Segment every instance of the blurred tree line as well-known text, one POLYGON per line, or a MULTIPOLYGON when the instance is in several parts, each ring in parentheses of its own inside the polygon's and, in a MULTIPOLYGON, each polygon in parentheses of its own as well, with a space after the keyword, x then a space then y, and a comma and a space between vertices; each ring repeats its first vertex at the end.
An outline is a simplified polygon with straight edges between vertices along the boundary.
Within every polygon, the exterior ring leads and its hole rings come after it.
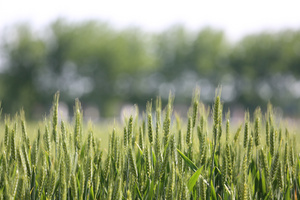
POLYGON ((58 19, 42 30, 34 30, 29 24, 20 24, 2 30, 0 44, 0 96, 4 113, 14 113, 23 107, 28 115, 32 117, 34 113, 45 113, 49 110, 53 94, 59 90, 61 94, 61 101, 65 102, 71 111, 74 103, 74 99, 78 97, 86 105, 91 105, 100 110, 101 116, 110 116, 118 114, 123 104, 130 103, 136 103, 144 107, 146 101, 159 95, 165 100, 170 90, 175 93, 177 103, 188 103, 196 85, 200 86, 202 102, 211 102, 215 93, 215 88, 222 84, 222 96, 227 106, 236 107, 243 106, 251 110, 260 104, 263 108, 269 101, 283 108, 289 114, 294 115, 300 112, 300 30, 289 30, 273 33, 264 32, 247 36, 237 42, 230 42, 222 31, 208 28, 197 31, 190 31, 179 25, 173 26, 160 33, 146 33, 137 28, 117 29, 113 28, 108 24, 96 21, 74 22, 58 19))

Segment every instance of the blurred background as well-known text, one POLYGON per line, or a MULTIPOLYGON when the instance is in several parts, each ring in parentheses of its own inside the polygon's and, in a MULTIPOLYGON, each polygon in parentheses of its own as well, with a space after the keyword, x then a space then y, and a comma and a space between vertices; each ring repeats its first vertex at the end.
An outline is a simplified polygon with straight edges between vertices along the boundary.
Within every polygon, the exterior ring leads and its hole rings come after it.
POLYGON ((95 0, 79 1, 59 0, 45 1, 29 0, 21 2, 13 1, 0 1, 0 96, 3 112, 13 114, 23 108, 30 119, 39 119, 49 112, 54 93, 60 90, 61 109, 66 116, 71 116, 75 97, 80 99, 86 116, 98 120, 119 115, 126 110, 130 110, 132 104, 137 104, 141 109, 145 109, 146 102, 160 95, 165 103, 171 90, 175 95, 176 109, 185 113, 189 105, 194 89, 198 85, 201 91, 200 99, 205 103, 211 104, 218 86, 222 85, 222 99, 226 107, 230 107, 232 114, 243 117, 241 110, 247 109, 251 111, 260 106, 265 109, 269 100, 275 106, 280 107, 286 116, 300 117, 300 14, 298 10, 300 3, 288 0, 268 1, 240 1, 236 0, 220 1, 198 1, 194 0, 180 1, 139 1, 135 0, 119 1, 115 0, 109 1, 95 0))

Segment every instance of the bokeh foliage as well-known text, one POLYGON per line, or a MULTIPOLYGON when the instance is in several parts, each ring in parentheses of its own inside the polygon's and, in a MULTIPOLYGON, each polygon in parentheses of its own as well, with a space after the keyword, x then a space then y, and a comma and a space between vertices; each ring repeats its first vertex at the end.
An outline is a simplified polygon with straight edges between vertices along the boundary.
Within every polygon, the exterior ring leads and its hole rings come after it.
POLYGON ((108 116, 115 115, 124 103, 136 103, 144 106, 147 99, 160 95, 165 102, 171 89, 176 93, 177 102, 184 103, 190 102, 189 96, 196 84, 200 86, 202 99, 206 102, 212 101, 214 96, 214 90, 219 84, 223 86, 223 98, 230 107, 242 105, 252 110, 258 105, 266 105, 269 100, 276 106, 280 105, 287 114, 296 114, 300 109, 299 99, 300 95, 300 84, 299 80, 300 72, 300 32, 296 30, 286 30, 272 33, 264 32, 247 36, 236 42, 229 41, 223 31, 207 28, 197 31, 191 31, 180 25, 174 25, 159 33, 153 33, 145 32, 135 27, 117 29, 106 23, 95 21, 72 22, 62 19, 58 19, 43 29, 36 30, 28 24, 21 24, 8 27, 1 32, 0 95, 4 113, 15 113, 23 106, 26 112, 30 117, 36 110, 46 113, 51 104, 49 100, 56 91, 61 91, 61 100, 67 104, 71 110, 74 98, 79 97, 84 105, 93 105, 100 109, 102 116, 108 116))

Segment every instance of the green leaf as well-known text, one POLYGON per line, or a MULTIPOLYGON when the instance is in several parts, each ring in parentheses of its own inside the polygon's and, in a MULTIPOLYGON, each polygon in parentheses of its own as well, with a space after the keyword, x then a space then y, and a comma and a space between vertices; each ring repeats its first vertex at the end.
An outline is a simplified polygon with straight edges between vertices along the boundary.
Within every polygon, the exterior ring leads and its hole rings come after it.
POLYGON ((170 139, 169 139, 164 148, 163 157, 165 157, 169 144, 170 139))
POLYGON ((77 185, 78 189, 78 195, 81 196, 82 195, 82 191, 80 185, 81 185, 80 180, 78 176, 76 176, 77 185))
POLYGON ((138 143, 135 142, 135 143, 138 148, 140 155, 143 155, 143 151, 142 150, 138 144, 138 143))
POLYGON ((76 151, 75 154, 75 155, 73 167, 74 167, 73 170, 74 174, 76 171, 76 170, 78 159, 78 155, 76 151))
POLYGON ((35 193, 36 187, 36 176, 35 167, 33 167, 32 175, 31 184, 31 192, 32 190, 31 195, 31 199, 34 200, 35 200, 35 196, 36 192, 35 193))
POLYGON ((55 194, 55 193, 58 189, 59 185, 59 180, 57 180, 55 184, 55 186, 54 191, 52 195, 55 194))
POLYGON ((152 199, 154 192, 155 186, 154 181, 152 181, 150 186, 149 195, 148 194, 149 199, 152 199))
POLYGON ((211 189, 211 199, 216 200, 217 200, 216 191, 215 193, 215 188, 214 188, 212 180, 211 181, 211 185, 210 183, 211 189))
POLYGON ((270 152, 268 154, 268 164, 267 162, 269 169, 271 166, 272 160, 272 156, 270 152))
POLYGON ((260 178, 260 175, 259 170, 257 170, 256 177, 256 178, 259 182, 260 178))
POLYGON ((213 171, 214 173, 215 169, 217 170, 220 175, 222 174, 220 170, 217 166, 215 166, 213 171))
POLYGON ((288 185, 285 196, 285 200, 290 200, 291 199, 290 194, 290 190, 289 183, 288 185))
POLYGON ((151 186, 149 185, 151 185, 150 180, 150 179, 145 180, 147 181, 147 183, 145 187, 147 189, 144 189, 143 199, 146 199, 146 197, 148 193, 148 191, 149 191, 151 186))
POLYGON ((262 171, 261 175, 262 185, 263 194, 267 193, 266 192, 266 185, 264 172, 262 171))
POLYGON ((203 168, 203 166, 197 170, 192 176, 189 180, 188 183, 188 188, 190 192, 194 189, 193 188, 199 177, 203 168))
MULTIPOLYGON (((298 168, 300 171, 300 158, 298 156, 298 168)), ((298 185, 300 188, 300 173, 298 176, 298 185)))
POLYGON ((136 185, 137 194, 138 192, 139 199, 143 200, 142 196, 136 183, 135 187, 136 185))
POLYGON ((298 185, 300 188, 300 175, 298 175, 298 185))
POLYGON ((225 190, 224 199, 224 200, 228 200, 230 195, 227 190, 226 192, 225 190))
POLYGON ((186 164, 190 165, 188 166, 194 171, 192 172, 196 172, 198 169, 196 165, 187 157, 178 149, 177 150, 177 151, 181 157, 182 157, 186 164))
POLYGON ((155 153, 156 152, 152 151, 152 147, 151 149, 153 162, 154 166, 156 163, 156 158, 155 153))
POLYGON ((230 188, 228 188, 226 184, 223 185, 225 189, 225 195, 224 199, 229 199, 229 197, 230 197, 232 192, 231 192, 230 188))
POLYGON ((271 192, 271 190, 267 195, 264 200, 268 200, 271 192))
POLYGON ((261 192, 262 187, 261 186, 260 171, 258 170, 257 169, 256 174, 253 186, 253 191, 254 189, 253 193, 256 194, 259 192, 261 192))
POLYGON ((90 195, 91 199, 95 199, 94 195, 94 191, 93 186, 91 186, 90 193, 90 195))
POLYGON ((219 166, 218 159, 219 161, 218 156, 219 155, 214 154, 214 165, 218 167, 219 166))

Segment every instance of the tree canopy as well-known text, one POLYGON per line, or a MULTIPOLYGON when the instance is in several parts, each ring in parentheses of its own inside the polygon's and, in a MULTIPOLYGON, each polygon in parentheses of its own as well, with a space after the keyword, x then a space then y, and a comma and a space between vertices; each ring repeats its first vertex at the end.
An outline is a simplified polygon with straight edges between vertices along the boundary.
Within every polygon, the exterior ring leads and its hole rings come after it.
POLYGON ((290 114, 297 114, 300 109, 300 104, 298 100, 300 96, 300 30, 285 30, 278 32, 265 32, 249 35, 237 42, 229 42, 222 31, 207 27, 198 31, 191 31, 180 25, 173 26, 159 33, 147 33, 135 27, 123 29, 116 29, 106 23, 95 21, 72 22, 62 19, 58 19, 42 30, 36 30, 27 24, 15 25, 2 31, 0 46, 1 57, 0 76, 0 97, 5 113, 13 113, 23 107, 30 116, 38 109, 43 112, 47 111, 50 104, 49 100, 56 91, 61 91, 61 100, 71 107, 75 98, 79 97, 83 104, 96 106, 103 116, 115 115, 120 109, 123 104, 132 103, 143 104, 152 97, 160 95, 167 100, 169 90, 174 92, 179 103, 186 103, 197 84, 201 89, 201 96, 204 101, 209 102, 213 99, 215 88, 222 84, 223 90, 223 98, 230 106, 241 105, 253 109, 258 105, 267 105, 268 101, 281 106, 290 114))

